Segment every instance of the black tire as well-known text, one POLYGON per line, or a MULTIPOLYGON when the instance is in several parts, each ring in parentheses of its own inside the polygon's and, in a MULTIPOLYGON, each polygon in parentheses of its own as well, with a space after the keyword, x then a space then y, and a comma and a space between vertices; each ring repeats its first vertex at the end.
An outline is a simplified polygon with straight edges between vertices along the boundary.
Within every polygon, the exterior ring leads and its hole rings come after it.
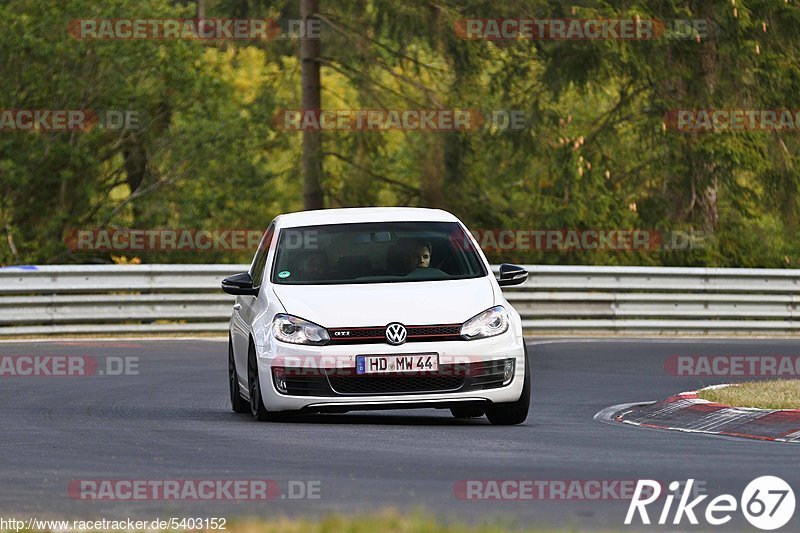
POLYGON ((229 384, 231 405, 233 412, 240 413, 250 413, 250 406, 241 396, 239 384, 235 366, 235 360, 233 354, 232 342, 229 336, 228 364, 229 376, 229 384))
POLYGON ((484 408, 477 406, 458 406, 450 409, 453 416, 458 419, 463 419, 478 418, 483 417, 485 413, 484 408))
POLYGON ((530 365, 527 350, 527 346, 525 346, 525 365, 523 389, 520 398, 514 402, 492 404, 486 407, 486 414, 489 421, 494 425, 514 425, 523 423, 526 419, 529 411, 531 388, 530 365))
POLYGON ((255 419, 259 421, 291 421, 296 411, 275 411, 271 412, 267 410, 262 398, 259 374, 257 371, 257 364, 254 344, 250 338, 248 353, 248 384, 250 395, 250 402, 248 409, 255 419))
POLYGON ((250 398, 250 402, 249 409, 254 418, 260 421, 267 421, 272 419, 271 415, 267 410, 263 403, 261 391, 259 374, 257 370, 257 364, 255 352, 255 347, 250 339, 248 351, 248 383, 250 398))

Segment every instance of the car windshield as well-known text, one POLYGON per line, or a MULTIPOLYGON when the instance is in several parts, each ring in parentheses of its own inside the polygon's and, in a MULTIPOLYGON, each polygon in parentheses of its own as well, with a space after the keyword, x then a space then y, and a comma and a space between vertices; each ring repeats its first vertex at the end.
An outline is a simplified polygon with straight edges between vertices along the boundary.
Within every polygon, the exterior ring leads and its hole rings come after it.
POLYGON ((487 272, 479 255, 470 238, 457 222, 379 222, 326 225, 286 228, 280 231, 271 279, 274 284, 359 284, 463 279, 486 276, 487 272))

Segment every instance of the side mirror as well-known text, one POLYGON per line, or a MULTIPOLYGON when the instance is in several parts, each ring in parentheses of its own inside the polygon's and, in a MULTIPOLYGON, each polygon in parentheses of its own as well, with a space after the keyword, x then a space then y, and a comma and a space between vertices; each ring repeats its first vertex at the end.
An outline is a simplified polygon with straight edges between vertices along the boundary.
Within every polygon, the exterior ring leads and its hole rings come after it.
POLYGON ((518 285, 526 281, 528 273, 523 267, 511 264, 504 263, 500 265, 498 283, 501 287, 506 286, 518 285))
POLYGON ((253 287, 253 280, 249 273, 243 272, 226 278, 221 282, 221 286, 224 292, 233 295, 246 295, 257 296, 258 292, 258 289, 253 287))

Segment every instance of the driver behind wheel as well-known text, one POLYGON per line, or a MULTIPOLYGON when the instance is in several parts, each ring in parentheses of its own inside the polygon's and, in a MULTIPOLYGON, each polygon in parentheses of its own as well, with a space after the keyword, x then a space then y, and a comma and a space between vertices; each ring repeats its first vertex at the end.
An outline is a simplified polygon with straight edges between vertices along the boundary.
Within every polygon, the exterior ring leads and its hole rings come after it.
POLYGON ((410 273, 418 268, 428 268, 430 265, 432 248, 429 242, 420 239, 410 241, 405 254, 404 253, 406 271, 410 273))

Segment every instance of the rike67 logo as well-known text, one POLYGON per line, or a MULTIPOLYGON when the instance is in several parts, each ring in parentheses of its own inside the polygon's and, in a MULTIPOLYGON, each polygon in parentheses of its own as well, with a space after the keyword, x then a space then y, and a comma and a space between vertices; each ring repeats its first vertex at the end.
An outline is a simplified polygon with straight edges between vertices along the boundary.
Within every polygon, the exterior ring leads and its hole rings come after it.
MULTIPOLYGON (((655 523, 662 525, 668 524, 672 513, 671 525, 679 525, 685 517, 690 524, 697 525, 699 516, 705 519, 706 523, 716 526, 728 523, 739 508, 750 525, 762 530, 775 530, 787 524, 794 514, 795 506, 795 496, 791 487, 783 479, 773 476, 762 476, 751 481, 745 488, 739 500, 729 494, 723 494, 715 497, 705 504, 705 511, 701 512, 702 504, 709 495, 699 495, 690 500, 694 479, 688 479, 685 484, 675 481, 671 482, 668 487, 670 491, 663 500, 663 505, 655 523), (673 514, 672 507, 677 495, 678 502, 673 514)), ((659 482, 652 480, 638 480, 624 523, 630 525, 637 514, 642 524, 651 525, 651 518, 648 512, 648 506, 660 499, 663 488, 659 482)), ((649 511, 658 511, 652 507, 649 511)))

